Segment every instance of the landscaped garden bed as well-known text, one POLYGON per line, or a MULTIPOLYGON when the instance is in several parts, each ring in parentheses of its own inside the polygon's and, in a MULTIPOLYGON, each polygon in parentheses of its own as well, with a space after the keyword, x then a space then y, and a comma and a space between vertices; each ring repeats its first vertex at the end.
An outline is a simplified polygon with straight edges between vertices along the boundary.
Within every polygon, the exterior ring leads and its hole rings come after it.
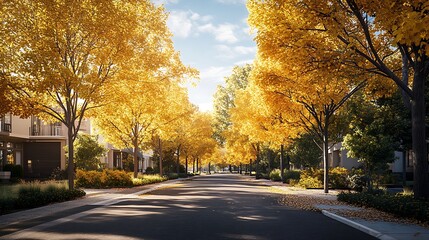
POLYGON ((429 223, 429 201, 421 199, 416 199, 411 195, 406 195, 396 194, 396 195, 385 193, 374 194, 365 192, 357 193, 347 193, 343 192, 338 195, 338 200, 344 202, 359 206, 365 207, 369 207, 377 209, 386 212, 390 213, 402 218, 409 218, 417 220, 423 222, 429 223))
POLYGON ((85 196, 85 191, 78 189, 69 190, 65 181, 49 181, 43 182, 35 181, 33 182, 15 184, 4 184, 0 185, 0 214, 4 214, 23 209, 27 209, 47 205, 52 203, 73 200, 85 196))

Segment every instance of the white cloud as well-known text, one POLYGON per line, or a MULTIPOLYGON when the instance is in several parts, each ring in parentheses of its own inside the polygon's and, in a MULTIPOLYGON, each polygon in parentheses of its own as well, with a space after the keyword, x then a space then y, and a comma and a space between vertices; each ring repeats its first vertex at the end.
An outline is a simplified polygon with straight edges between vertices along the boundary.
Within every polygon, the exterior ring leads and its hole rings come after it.
POLYGON ((203 80, 208 80, 212 83, 222 83, 224 78, 225 77, 229 75, 230 75, 232 68, 231 66, 226 67, 222 66, 218 67, 212 66, 211 67, 204 69, 200 71, 200 78, 203 80))
POLYGON ((246 2, 246 0, 217 0, 217 2, 224 4, 245 4, 246 2))
POLYGON ((177 12, 178 11, 172 11, 169 16, 167 23, 170 29, 174 35, 179 37, 184 38, 188 37, 191 32, 192 26, 192 22, 190 18, 189 17, 190 13, 181 11, 177 12))
POLYGON ((176 4, 180 1, 178 0, 153 0, 153 2, 157 5, 162 5, 162 4, 166 5, 172 3, 172 4, 176 4))
POLYGON ((234 31, 238 28, 237 25, 227 23, 216 26, 211 23, 208 23, 199 27, 198 26, 198 30, 202 32, 213 34, 216 40, 220 42, 234 43, 238 42, 238 39, 235 34, 234 31))
POLYGON ((257 48, 255 47, 238 46, 236 46, 235 48, 234 46, 234 51, 237 53, 244 55, 256 53, 257 48))
POLYGON ((193 29, 198 27, 198 26, 211 20, 213 16, 207 15, 201 16, 201 15, 192 11, 188 10, 189 11, 171 11, 167 23, 169 28, 175 36, 182 38, 187 38, 190 34, 194 32, 193 29))
POLYGON ((221 45, 217 45, 216 44, 215 49, 218 53, 217 57, 223 59, 231 59, 236 58, 243 55, 250 55, 255 54, 257 50, 256 46, 252 47, 242 46, 235 46, 221 45))
POLYGON ((202 69, 200 72, 200 80, 196 86, 188 85, 189 97, 191 102, 199 106, 200 111, 213 111, 213 104, 212 97, 214 94, 218 85, 224 84, 224 78, 231 75, 232 70, 232 66, 213 66, 202 69))
POLYGON ((246 59, 248 60, 244 60, 236 62, 233 64, 236 65, 241 66, 247 64, 253 64, 254 60, 255 59, 246 59))

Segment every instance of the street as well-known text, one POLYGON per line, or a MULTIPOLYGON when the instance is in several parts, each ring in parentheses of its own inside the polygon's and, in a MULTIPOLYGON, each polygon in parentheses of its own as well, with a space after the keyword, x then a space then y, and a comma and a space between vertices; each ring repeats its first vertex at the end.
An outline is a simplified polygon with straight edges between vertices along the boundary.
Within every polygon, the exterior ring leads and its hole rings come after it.
POLYGON ((201 176, 188 181, 182 181, 165 188, 139 196, 122 198, 97 204, 91 209, 79 212, 16 232, 16 233, 0 237, 2 239, 154 239, 256 239, 260 240, 271 239, 376 239, 355 229, 326 217, 322 213, 298 210, 279 205, 277 201, 278 197, 274 193, 270 193, 267 187, 238 175, 221 174, 206 176, 201 176))

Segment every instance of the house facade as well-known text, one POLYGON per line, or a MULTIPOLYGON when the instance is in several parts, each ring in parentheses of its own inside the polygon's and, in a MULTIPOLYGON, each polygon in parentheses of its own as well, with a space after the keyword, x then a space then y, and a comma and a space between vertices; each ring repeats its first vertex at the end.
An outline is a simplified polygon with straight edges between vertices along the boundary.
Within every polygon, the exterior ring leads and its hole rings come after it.
MULTIPOLYGON (((67 128, 61 123, 48 123, 35 116, 27 118, 21 118, 8 113, 0 117, 0 171, 2 171, 4 166, 8 164, 19 165, 23 167, 24 178, 49 178, 55 168, 66 169, 66 155, 65 148, 68 144, 67 139, 67 128)), ((106 143, 101 136, 99 141, 108 151, 106 155, 100 159, 100 164, 108 168, 122 168, 122 163, 125 153, 119 149, 114 148, 111 144, 106 143)), ((153 167, 153 163, 149 159, 150 155, 144 152, 140 160, 139 171, 143 171, 149 166, 153 167)), ((90 120, 82 120, 80 132, 90 134, 94 131, 92 130, 90 120)))
MULTIPOLYGON (((357 161, 357 159, 348 157, 347 154, 347 150, 343 149, 341 143, 337 143, 329 149, 329 167, 343 167, 350 170, 350 169, 358 167, 362 164, 357 161)), ((412 151, 407 151, 406 153, 395 151, 395 158, 394 162, 389 164, 389 170, 393 173, 402 174, 403 172, 408 173, 413 173, 413 161, 414 163, 412 151)))
POLYGON ((66 132, 65 128, 60 124, 49 124, 42 121, 36 117, 32 117, 24 119, 10 114, 7 114, 1 117, 0 124, 1 128, 0 135, 0 161, 2 167, 8 164, 19 165, 23 166, 24 177, 29 178, 49 178, 54 168, 65 168, 65 152, 64 147, 66 144, 66 136, 62 133, 66 132))

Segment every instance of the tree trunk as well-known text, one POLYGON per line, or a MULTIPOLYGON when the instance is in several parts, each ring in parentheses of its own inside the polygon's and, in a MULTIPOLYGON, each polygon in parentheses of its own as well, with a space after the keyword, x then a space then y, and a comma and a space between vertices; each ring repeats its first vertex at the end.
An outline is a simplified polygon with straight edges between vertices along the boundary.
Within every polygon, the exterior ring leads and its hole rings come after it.
POLYGON ((242 173, 242 163, 240 163, 239 170, 240 176, 242 173))
POLYGON ((209 161, 208 166, 208 172, 209 176, 211 173, 210 168, 211 166, 209 165, 211 165, 209 161))
POLYGON ((258 143, 257 148, 256 164, 256 179, 260 178, 261 177, 260 174, 260 147, 258 143))
POLYGON ((158 139, 159 141, 159 166, 160 176, 163 176, 163 172, 162 159, 162 142, 160 138, 158 139))
POLYGON ((188 174, 188 157, 186 154, 185 161, 185 173, 188 174))
POLYGON ((177 160, 177 165, 176 170, 178 175, 180 172, 180 146, 181 148, 180 144, 177 149, 177 158, 176 162, 177 160))
POLYGON ((197 174, 199 171, 199 160, 200 159, 196 158, 196 166, 197 174))
POLYGON ((414 198, 429 198, 429 188, 428 165, 427 151, 425 118, 426 114, 425 93, 425 76, 423 72, 424 64, 420 63, 421 67, 415 69, 413 85, 413 100, 411 104, 412 112, 412 136, 413 150, 415 155, 414 174, 414 198))
POLYGON ((329 192, 329 166, 328 143, 329 140, 328 135, 328 122, 329 118, 328 118, 325 113, 325 124, 323 130, 323 149, 324 169, 324 192, 327 193, 329 192))
MULTIPOLYGON (((69 189, 74 189, 74 160, 73 162, 74 154, 74 148, 73 144, 74 144, 72 128, 70 124, 68 127, 68 183, 69 189)), ((69 123, 72 124, 74 123, 69 123)))
POLYGON ((195 158, 193 158, 193 172, 195 175, 195 158))
POLYGON ((134 178, 137 178, 138 172, 139 163, 138 160, 138 153, 139 149, 136 139, 133 144, 134 146, 133 158, 134 164, 134 172, 133 174, 134 178))
POLYGON ((250 159, 249 170, 249 176, 251 176, 252 172, 252 159, 250 159))
POLYGON ((284 165, 283 167, 284 163, 283 165, 284 161, 284 145, 282 144, 280 148, 280 164, 281 178, 282 184, 284 181, 284 165))
POLYGON ((406 185, 406 168, 407 156, 406 151, 407 150, 403 149, 402 154, 403 161, 402 162, 402 177, 403 187, 407 186, 406 185))

